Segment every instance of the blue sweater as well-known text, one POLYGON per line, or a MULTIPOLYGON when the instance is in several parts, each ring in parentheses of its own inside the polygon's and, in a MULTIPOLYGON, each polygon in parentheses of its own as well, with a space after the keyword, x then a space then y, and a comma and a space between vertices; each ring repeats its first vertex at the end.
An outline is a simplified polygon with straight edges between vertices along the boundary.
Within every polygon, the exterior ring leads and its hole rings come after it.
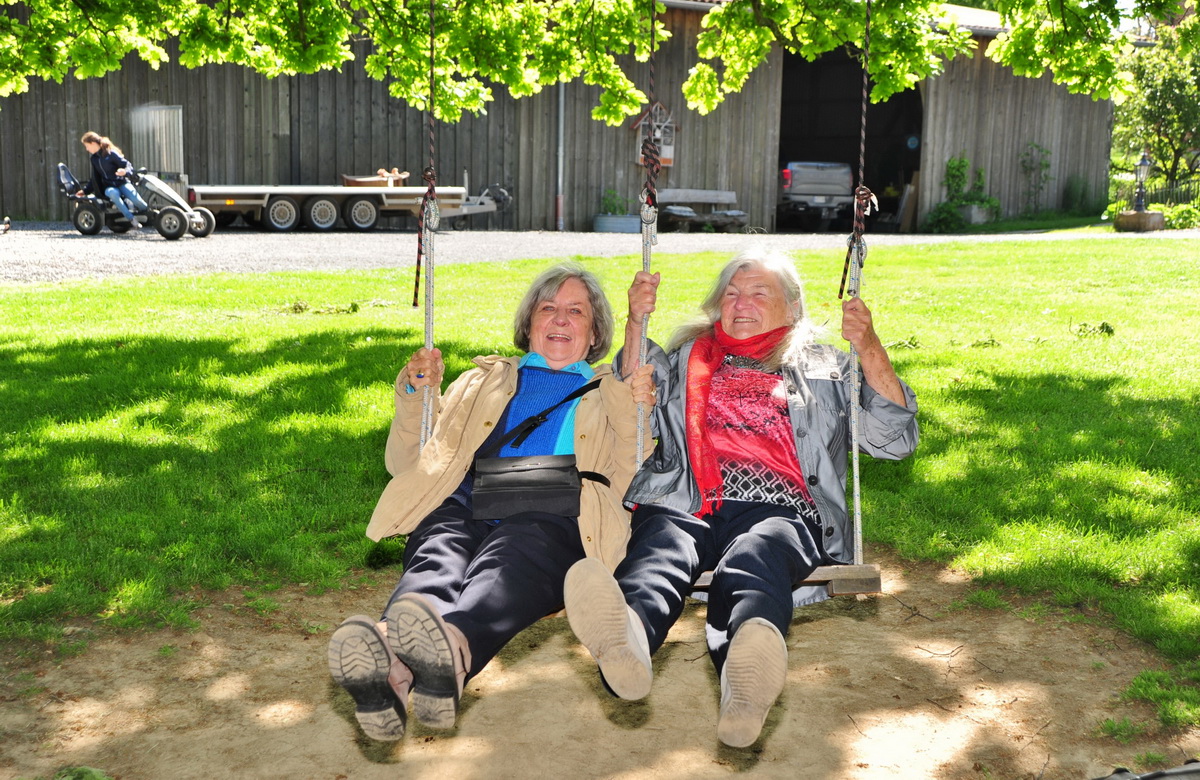
MULTIPOLYGON (((535 353, 528 353, 519 363, 517 390, 506 408, 496 429, 480 448, 483 453, 514 426, 558 402, 593 378, 594 372, 590 366, 581 361, 557 370, 549 368, 543 357, 535 353)), ((497 456, 504 457, 574 453, 574 417, 579 398, 552 410, 546 421, 533 430, 517 449, 511 442, 502 447, 497 456)), ((470 496, 473 485, 473 474, 469 472, 451 498, 470 508, 470 496)))

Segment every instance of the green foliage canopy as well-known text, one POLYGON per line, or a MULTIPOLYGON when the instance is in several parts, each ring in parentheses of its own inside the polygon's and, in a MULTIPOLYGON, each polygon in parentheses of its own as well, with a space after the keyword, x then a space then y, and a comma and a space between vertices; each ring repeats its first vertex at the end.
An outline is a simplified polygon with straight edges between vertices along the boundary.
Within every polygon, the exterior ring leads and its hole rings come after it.
MULTIPOLYGON (((1200 161, 1195 149, 1200 146, 1200 51, 1183 49, 1179 28, 1159 27, 1157 46, 1134 49, 1128 53, 1124 62, 1132 76, 1134 87, 1127 100, 1117 107, 1114 125, 1114 151, 1122 152, 1136 160, 1146 149, 1164 174, 1169 184, 1194 173, 1200 161)), ((1185 24, 1196 25, 1194 17, 1185 24)))
MULTIPOLYGON (((373 78, 388 81, 391 94, 417 108, 427 109, 430 95, 430 4, 398 0, 121 0, 0 0, 0 97, 26 91, 29 79, 93 78, 117 69, 130 53, 156 67, 169 59, 168 42, 177 41, 179 62, 188 67, 220 62, 240 64, 270 77, 340 68, 355 57, 351 42, 368 39, 372 46, 362 65, 373 78)), ((593 115, 614 125, 637 112, 646 99, 626 73, 630 60, 645 61, 650 51, 649 0, 435 0, 434 115, 455 122, 465 112, 484 113, 494 85, 506 87, 515 98, 530 95, 551 84, 578 79, 601 88, 593 115)), ((740 87, 776 44, 810 59, 841 46, 858 52, 863 41, 865 6, 862 0, 728 0, 706 13, 698 43, 699 59, 682 88, 690 106, 707 113, 740 87)), ((1109 98, 1126 84, 1117 62, 1124 39, 1118 30, 1124 18, 1164 18, 1180 11, 1179 0, 1135 0, 1131 7, 1116 0, 993 0, 1005 23, 1013 28, 990 45, 987 55, 1025 75, 1039 76, 1048 69, 1073 91, 1109 98)), ((970 35, 947 22, 945 12, 932 0, 874 0, 871 31, 873 99, 882 100, 940 71, 946 58, 971 49, 970 35)), ((1179 37, 1181 48, 1195 47, 1195 26, 1179 37)), ((658 25, 657 41, 669 35, 658 25)))

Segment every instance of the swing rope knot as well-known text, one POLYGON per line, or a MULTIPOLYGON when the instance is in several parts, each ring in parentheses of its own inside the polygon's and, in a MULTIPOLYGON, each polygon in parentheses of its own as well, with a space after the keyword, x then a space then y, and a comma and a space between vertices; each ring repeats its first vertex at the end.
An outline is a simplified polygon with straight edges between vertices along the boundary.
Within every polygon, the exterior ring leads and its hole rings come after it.
POLYGON ((838 297, 841 300, 847 293, 847 284, 850 283, 849 296, 854 297, 858 295, 857 273, 851 274, 851 263, 855 264, 858 271, 864 266, 867 249, 863 236, 865 229, 865 217, 878 207, 877 198, 867 186, 860 184, 854 191, 855 204, 852 233, 847 242, 848 246, 838 297))
POLYGON ((855 191, 855 195, 856 207, 863 210, 864 216, 869 215, 873 209, 878 209, 878 202, 876 197, 867 186, 860 184, 855 191))
POLYGON ((649 134, 643 140, 641 150, 643 161, 647 174, 645 202, 657 209, 657 202, 656 181, 661 168, 660 148, 649 134))

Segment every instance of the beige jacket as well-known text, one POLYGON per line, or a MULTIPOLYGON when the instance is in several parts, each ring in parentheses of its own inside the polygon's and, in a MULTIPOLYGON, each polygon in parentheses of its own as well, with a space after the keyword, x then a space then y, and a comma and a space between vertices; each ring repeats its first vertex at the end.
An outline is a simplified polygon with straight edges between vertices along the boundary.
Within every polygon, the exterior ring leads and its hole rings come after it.
MULTIPOLYGON (((424 393, 407 393, 404 380, 398 376, 395 387, 396 412, 385 449, 385 465, 393 477, 382 492, 365 534, 373 540, 410 532, 451 494, 464 479, 476 452, 498 422, 516 388, 519 358, 492 356, 474 358, 477 368, 465 372, 448 387, 446 393, 435 392, 433 435, 422 450, 418 445, 424 393)), ((581 398, 575 413, 575 452, 579 469, 602 473, 610 479, 610 487, 588 480, 583 480, 579 529, 585 552, 614 569, 624 555, 629 535, 629 514, 621 502, 635 470, 637 425, 637 410, 629 386, 612 376, 610 365, 596 367, 596 376, 603 379, 599 387, 581 398)))

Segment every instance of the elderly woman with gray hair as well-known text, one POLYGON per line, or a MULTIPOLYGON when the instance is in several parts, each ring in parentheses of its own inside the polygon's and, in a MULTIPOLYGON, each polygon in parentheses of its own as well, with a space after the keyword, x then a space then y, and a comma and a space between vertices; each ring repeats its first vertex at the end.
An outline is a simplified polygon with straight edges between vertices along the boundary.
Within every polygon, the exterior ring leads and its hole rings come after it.
POLYGON ((529 288, 515 315, 514 342, 524 357, 483 356, 441 393, 444 364, 439 350, 419 349, 395 379, 395 414, 385 452, 385 464, 393 476, 377 504, 366 533, 372 539, 407 533, 401 578, 380 619, 349 617, 334 633, 327 650, 331 675, 356 700, 356 717, 369 738, 395 741, 404 735, 408 698, 419 721, 436 729, 453 727, 464 682, 479 672, 511 638, 538 619, 563 609, 562 582, 571 564, 590 555, 609 571, 619 562, 629 537, 628 514, 621 501, 636 468, 637 404, 654 405, 655 394, 650 365, 619 380, 608 365, 591 366, 610 350, 613 332, 612 310, 595 276, 575 263, 547 269, 529 288), (504 476, 534 480, 513 492, 495 492, 483 478, 490 469, 556 465, 551 494, 538 474, 509 471, 504 476), (433 428, 422 446, 423 386, 433 389, 433 428), (563 489, 560 476, 578 470, 578 475, 563 489))
MULTIPOLYGON (((659 444, 634 477, 625 502, 635 508, 628 552, 614 572, 585 559, 572 567, 565 582, 566 611, 573 631, 596 659, 605 682, 618 697, 637 700, 649 694, 652 678, 651 655, 661 646, 699 575, 712 569, 706 620, 708 647, 722 686, 716 736, 727 745, 746 748, 757 740, 768 712, 783 688, 787 670, 787 634, 794 606, 826 598, 822 589, 800 585, 820 564, 849 562, 852 539, 845 492, 851 402, 861 401, 862 449, 876 458, 901 459, 917 445, 916 400, 911 390, 897 377, 864 303, 857 298, 843 302, 842 334, 859 352, 864 378, 859 399, 851 398, 851 360, 845 352, 816 342, 817 330, 807 317, 800 280, 789 258, 747 251, 726 264, 702 308, 706 318, 677 332, 668 354, 654 345, 649 356, 661 394, 653 415, 659 444)), ((631 288, 626 345, 640 341, 643 316, 654 309, 659 276, 641 272, 631 288)), ((618 364, 630 371, 637 359, 618 355, 618 364)))

